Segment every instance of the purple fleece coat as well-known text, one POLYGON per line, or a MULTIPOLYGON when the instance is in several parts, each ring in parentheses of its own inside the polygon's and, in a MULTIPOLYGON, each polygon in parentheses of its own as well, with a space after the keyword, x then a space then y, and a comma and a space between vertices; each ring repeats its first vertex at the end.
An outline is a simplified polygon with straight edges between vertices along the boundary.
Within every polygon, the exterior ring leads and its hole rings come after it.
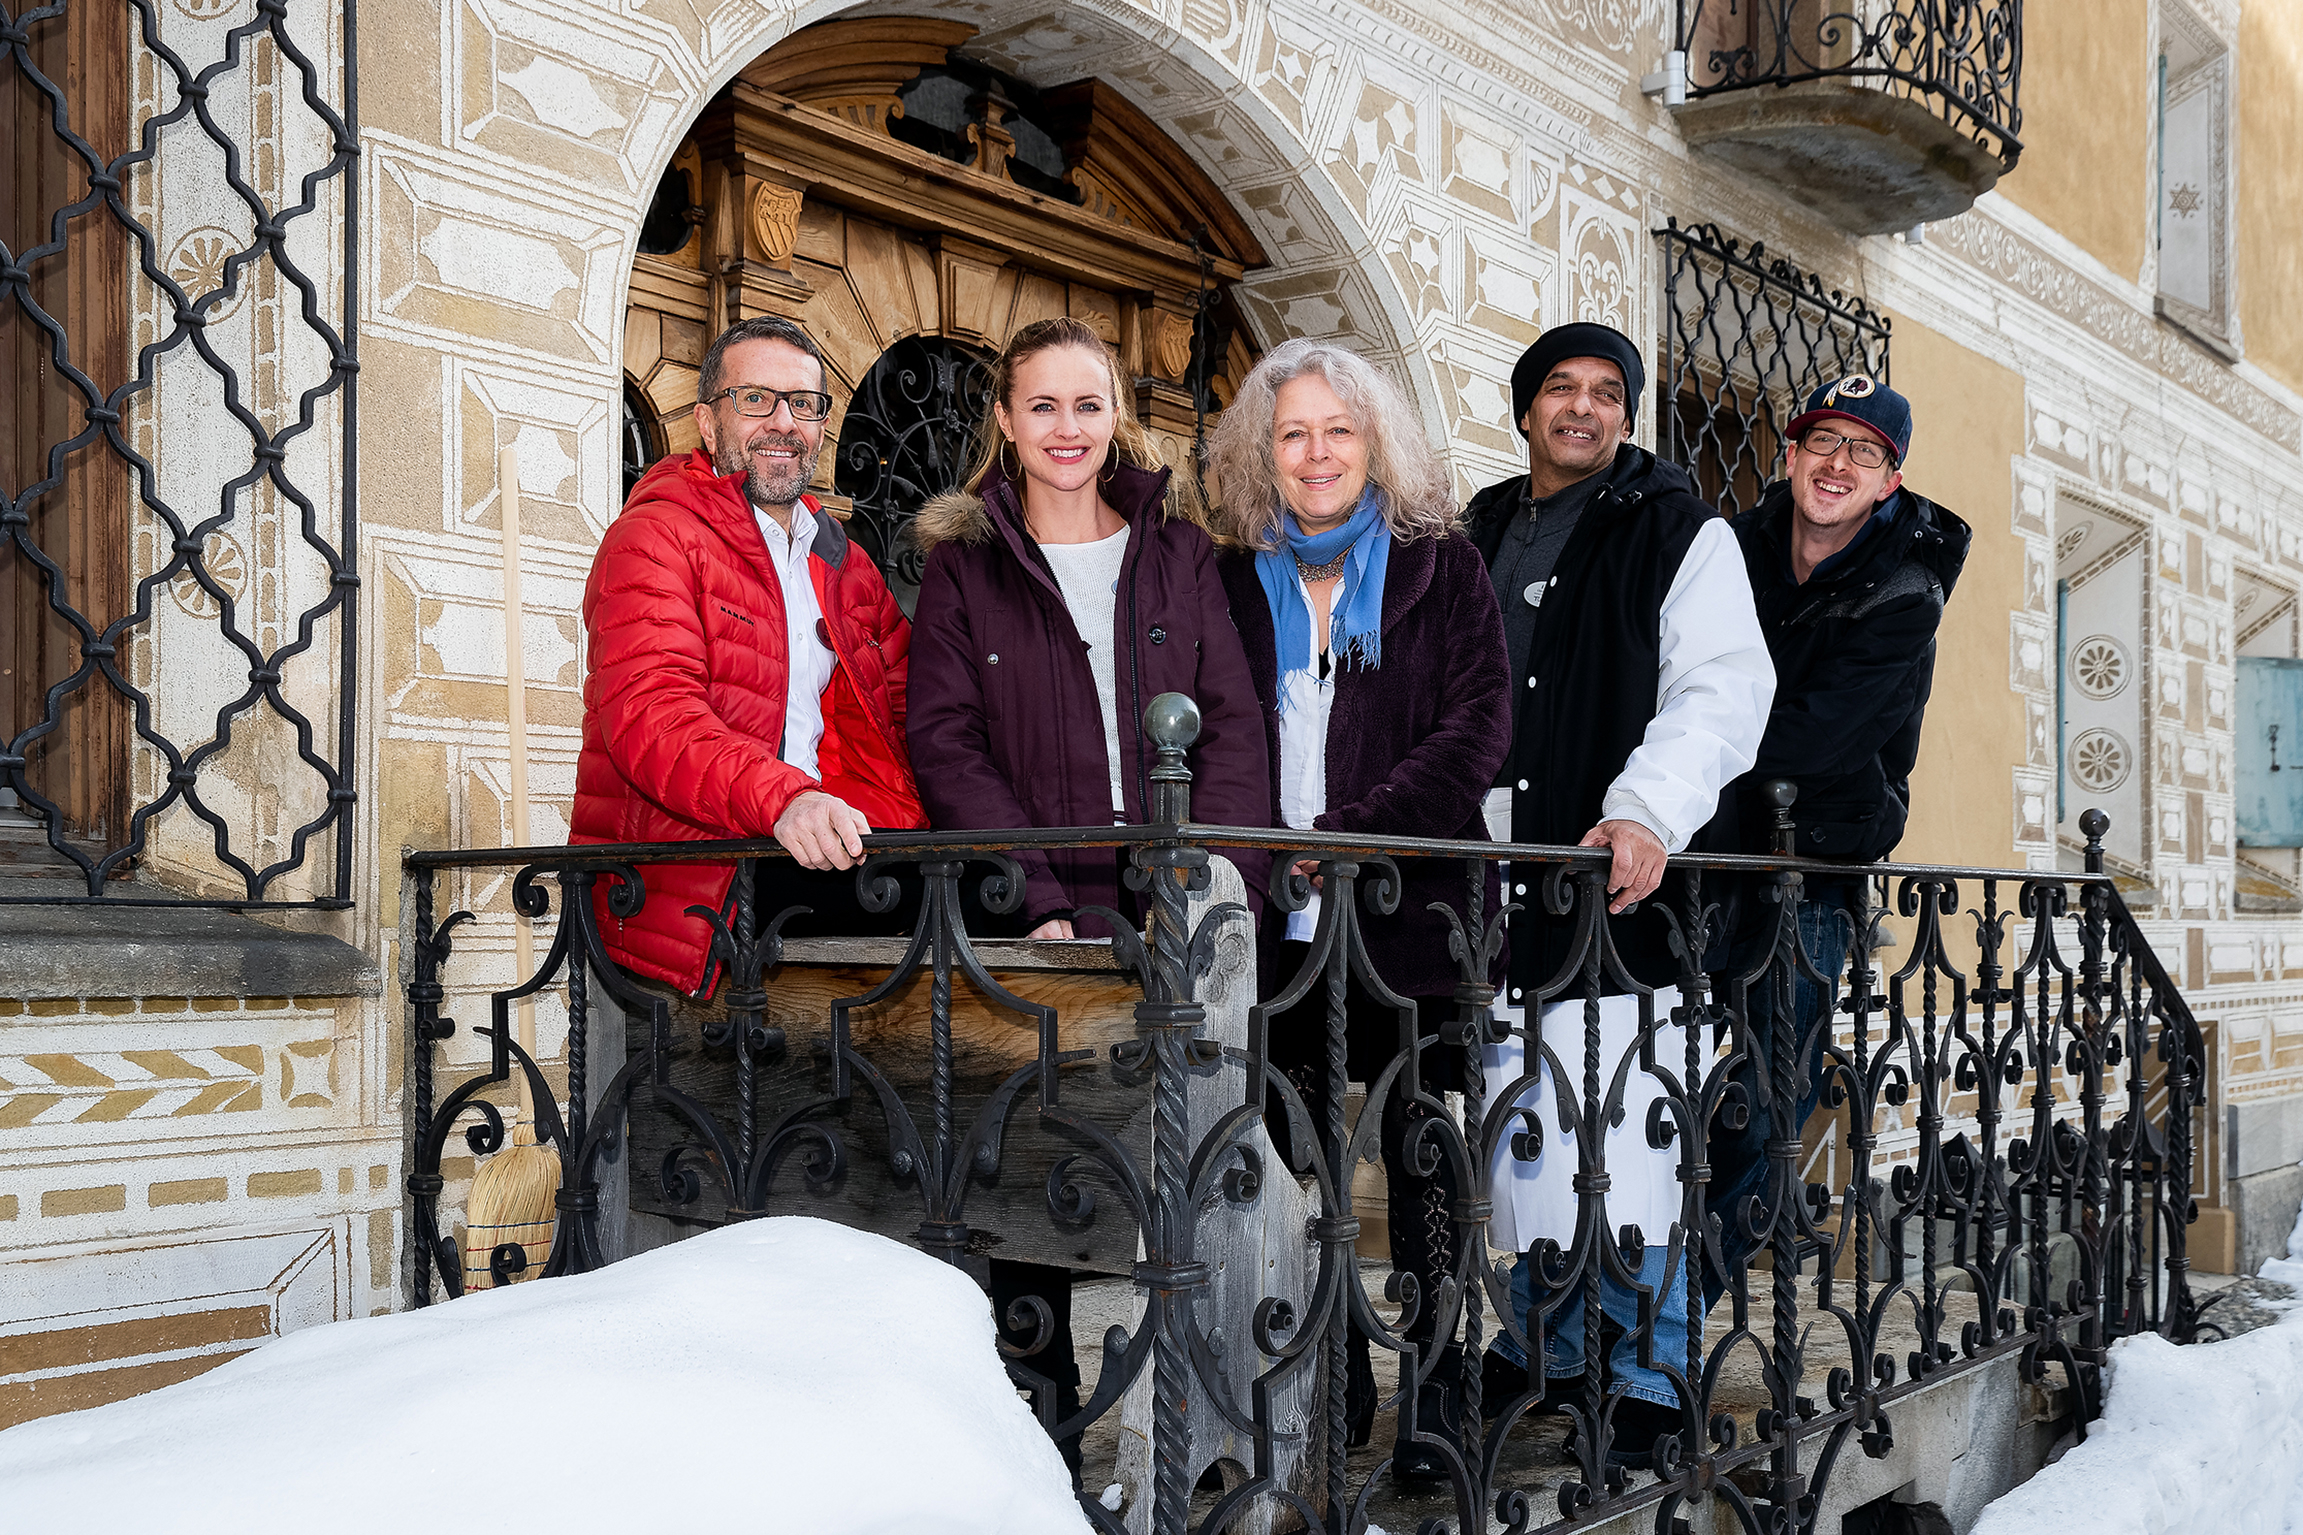
MULTIPOLYGON (((1326 745, 1326 809, 1314 826, 1341 835, 1487 839, 1480 803, 1511 748, 1511 698, 1503 627, 1484 560, 1468 539, 1452 532, 1441 538, 1394 544, 1389 557, 1381 619, 1381 665, 1373 671, 1347 665, 1338 674, 1326 745)), ((1396 913, 1387 919, 1362 910, 1368 957, 1392 990, 1407 997, 1447 995, 1459 979, 1444 918, 1428 909, 1434 901, 1465 911, 1465 866, 1452 860, 1401 859, 1402 892, 1396 913)), ((1279 825, 1278 671, 1274 625, 1252 552, 1226 550, 1219 562, 1263 710, 1274 773, 1269 815, 1279 825)), ((1492 918, 1500 892, 1494 864, 1488 864, 1485 913, 1492 918)))
MULTIPOLYGON (((1015 489, 995 466, 977 496, 945 495, 923 507, 913 533, 928 555, 913 622, 907 726, 911 757, 931 824, 939 830, 1108 826, 1113 814, 1101 704, 1084 642, 1044 556, 1027 533, 1015 489)), ((1113 615, 1119 723, 1128 820, 1141 824, 1154 752, 1142 732, 1142 708, 1163 691, 1189 694, 1201 710, 1203 734, 1189 753, 1193 819, 1207 824, 1268 826, 1270 781, 1265 730, 1208 535, 1164 510, 1168 474, 1121 468, 1104 490, 1105 500, 1132 528, 1113 615)), ((1115 854, 1102 849, 1017 855, 1028 877, 1024 913, 1029 926, 1090 904, 1119 908, 1115 854)), ((1251 904, 1260 909, 1270 855, 1225 848, 1247 883, 1251 904)), ((1105 936, 1104 925, 1090 920, 1080 935, 1105 936)))

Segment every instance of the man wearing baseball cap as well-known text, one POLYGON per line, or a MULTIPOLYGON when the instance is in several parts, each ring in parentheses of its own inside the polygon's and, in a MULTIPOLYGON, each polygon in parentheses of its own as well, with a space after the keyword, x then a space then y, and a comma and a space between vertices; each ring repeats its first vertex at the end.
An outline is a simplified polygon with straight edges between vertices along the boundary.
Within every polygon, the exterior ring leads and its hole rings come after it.
MULTIPOLYGON (((1756 761, 1731 789, 1740 852, 1771 853, 1774 809, 1763 786, 1788 779, 1798 790, 1792 806, 1797 854, 1857 866, 1888 857, 1905 829, 1923 714, 1931 692, 1937 626, 1971 544, 1968 524, 1902 484, 1914 424, 1907 399, 1868 375, 1856 372, 1818 386, 1786 430, 1785 472, 1734 525, 1779 683, 1756 761)), ((1769 1192, 1768 1140, 1779 1137, 1788 1155, 1816 1101, 1821 1030, 1810 1036, 1827 996, 1794 968, 1793 1025, 1808 1046, 1786 1132, 1777 1131, 1771 1093, 1756 1090, 1772 1045, 1773 988, 1755 985, 1750 996, 1753 1047, 1763 1064, 1738 1068, 1753 1110, 1740 1132, 1715 1127, 1710 1207, 1721 1219, 1729 1271, 1741 1266, 1754 1245, 1741 1217, 1752 1196, 1769 1192)), ((1805 880, 1798 917, 1801 946, 1824 975, 1841 974, 1856 922, 1863 921, 1869 885, 1858 867, 1843 880, 1805 880)), ((1774 940, 1775 906, 1746 899, 1733 969, 1750 969, 1774 940)), ((1799 1181, 1786 1155, 1786 1183, 1762 1202, 1770 1207, 1799 1181)), ((1706 1273, 1707 1295, 1719 1294, 1720 1275, 1706 1273)))
MULTIPOLYGON (((1609 935, 1626 971, 1654 991, 1655 1056, 1684 1060, 1680 1029, 1666 1023, 1680 971, 1661 912, 1637 906, 1662 883, 1667 855, 1684 851, 1713 818, 1722 789, 1752 764, 1774 691, 1774 675, 1735 537, 1683 471, 1630 442, 1647 377, 1636 345, 1608 325, 1575 323, 1544 331, 1512 371, 1512 412, 1528 447, 1528 471, 1485 489, 1469 503, 1466 531, 1485 555, 1503 612, 1516 707, 1513 749, 1488 803, 1491 833, 1515 842, 1606 847, 1613 857, 1604 884, 1609 935)), ((1609 1462, 1644 1467, 1660 1434, 1694 1435, 1669 1376, 1638 1358, 1685 1359, 1688 1264, 1670 1265, 1665 1233, 1683 1211, 1676 1150, 1648 1146, 1644 1110, 1666 1087, 1638 1066, 1639 1004, 1605 968, 1600 972, 1600 1080, 1612 1081, 1627 1052, 1632 1057, 1623 1128, 1605 1134, 1608 1230, 1638 1225, 1649 1237, 1637 1283, 1656 1298, 1645 1324, 1637 1288, 1606 1278, 1602 1320, 1585 1318, 1580 1282, 1561 1295, 1544 1293, 1524 1261, 1512 1289, 1519 1319, 1545 1318, 1540 1379, 1510 1339, 1499 1339, 1482 1399, 1499 1408, 1534 1389, 1589 1418, 1595 1390, 1624 1393, 1610 1417, 1609 1462), (1587 1326, 1621 1335, 1586 1353, 1587 1326), (1588 1357, 1601 1359, 1601 1381, 1588 1381, 1588 1357)), ((1534 883, 1514 873, 1511 976, 1497 1011, 1516 1031, 1487 1054, 1490 1113, 1523 1107, 1545 1124, 1544 1150, 1530 1162, 1503 1151, 1494 1170, 1493 1245, 1525 1253, 1547 1238, 1570 1251, 1579 1237, 1578 1151, 1556 1111, 1552 1087, 1526 1059, 1524 1010, 1576 950, 1581 913, 1551 915, 1534 883)), ((1576 1091, 1582 1080, 1583 982, 1549 1004, 1574 1016, 1544 1029, 1576 1091)))

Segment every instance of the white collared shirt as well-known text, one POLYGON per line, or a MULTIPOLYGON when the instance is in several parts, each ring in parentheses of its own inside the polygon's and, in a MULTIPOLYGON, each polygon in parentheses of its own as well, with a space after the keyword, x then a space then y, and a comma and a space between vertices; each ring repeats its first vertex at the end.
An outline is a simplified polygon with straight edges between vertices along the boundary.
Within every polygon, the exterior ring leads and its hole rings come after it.
MULTIPOLYGON (((1322 676, 1320 635, 1315 630, 1309 635, 1308 674, 1288 679, 1283 669, 1280 704, 1278 773, 1281 821, 1290 829, 1311 830, 1317 817, 1328 809, 1325 755, 1335 687, 1331 656, 1327 676, 1322 676)), ((1315 933, 1320 911, 1320 898, 1316 893, 1305 910, 1287 915, 1286 938, 1308 942, 1315 933)), ((1348 570, 1331 593, 1331 613, 1344 605, 1352 578, 1348 570)), ((1308 611, 1317 612, 1298 574, 1298 594, 1308 611)))
POLYGON ((826 642, 820 605, 807 567, 817 522, 805 504, 796 501, 790 509, 791 529, 789 536, 765 510, 753 508, 782 592, 786 623, 787 697, 779 759, 813 777, 819 777, 818 755, 824 730, 822 696, 834 674, 838 657, 826 642))

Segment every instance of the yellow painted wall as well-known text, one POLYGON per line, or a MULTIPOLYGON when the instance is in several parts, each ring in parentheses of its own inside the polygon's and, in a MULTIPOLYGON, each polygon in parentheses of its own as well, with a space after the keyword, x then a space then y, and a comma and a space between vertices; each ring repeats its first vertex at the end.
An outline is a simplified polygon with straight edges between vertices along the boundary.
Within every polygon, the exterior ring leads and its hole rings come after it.
POLYGON ((1934 692, 1926 716, 1908 830, 1893 856, 1898 860, 2009 867, 2014 856, 2015 810, 2011 770, 2025 761, 2025 712, 2010 676, 2010 616, 2023 602, 2024 546, 2010 525, 2011 461, 2023 450, 2024 388, 2020 376, 1901 315, 1893 316, 1893 384, 1913 405, 1914 432, 1906 479, 1913 489, 1955 512, 1975 529, 1972 548, 1939 630, 1934 692))
MULTIPOLYGON (((2125 278, 2139 278, 2150 232, 2147 169, 2153 123, 2154 64, 2149 56, 2149 0, 2034 0, 2024 8, 2023 67, 2020 83, 2022 155, 2014 171, 2000 181, 1998 191, 2047 222, 2125 278)), ((2250 0, 2255 8, 2291 0, 2250 0)))
POLYGON ((2237 260, 2237 291, 2243 344, 2247 358, 2292 388, 2303 389, 2303 172, 2303 5, 2294 0, 2245 0, 2238 53, 2237 260))

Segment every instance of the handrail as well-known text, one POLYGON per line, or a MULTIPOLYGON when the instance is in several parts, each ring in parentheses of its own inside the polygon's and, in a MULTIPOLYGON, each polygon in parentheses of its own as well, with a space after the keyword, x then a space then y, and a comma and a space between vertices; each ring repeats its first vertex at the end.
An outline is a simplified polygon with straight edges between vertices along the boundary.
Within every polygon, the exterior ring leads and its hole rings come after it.
MULTIPOLYGON (((991 855, 1010 849, 1046 850, 1137 847, 1177 841, 1274 851, 1319 851, 1372 856, 1475 858, 1604 867, 1612 857, 1607 850, 1594 847, 1414 837, 1370 837, 1184 821, 1172 823, 1101 827, 1008 829, 970 832, 873 832, 860 838, 866 859, 879 854, 980 853, 991 855)), ((434 870, 550 864, 556 867, 602 869, 630 863, 722 863, 744 859, 787 859, 791 855, 772 837, 649 843, 593 843, 476 849, 403 849, 403 867, 434 870)), ((1880 862, 1859 864, 1773 855, 1681 853, 1667 859, 1668 869, 1726 873, 1791 873, 1828 878, 1869 877, 1970 880, 1987 879, 2112 888, 2111 875, 1984 866, 1880 862)))

